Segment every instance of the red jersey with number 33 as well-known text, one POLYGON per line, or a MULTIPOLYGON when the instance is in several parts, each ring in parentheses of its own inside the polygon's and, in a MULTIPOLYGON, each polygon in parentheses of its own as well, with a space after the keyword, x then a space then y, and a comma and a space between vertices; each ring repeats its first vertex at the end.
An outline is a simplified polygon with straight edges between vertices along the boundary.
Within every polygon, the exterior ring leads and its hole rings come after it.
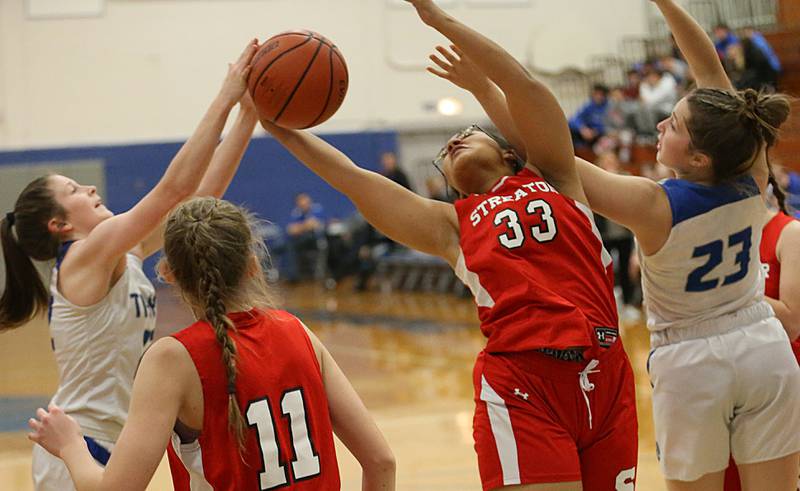
MULTIPOLYGON (((781 265, 777 258, 776 252, 777 244, 783 229, 795 219, 779 211, 764 227, 760 247, 760 255, 766 278, 765 287, 765 296, 775 299, 779 299, 780 287, 780 273, 781 265)), ((800 362, 800 339, 797 339, 792 342, 792 348, 799 364, 800 362)))
POLYGON ((502 178, 488 193, 469 196, 455 203, 459 221, 461 254, 456 267, 456 274, 472 291, 478 306, 482 332, 488 339, 486 350, 490 352, 516 352, 542 348, 562 349, 593 346, 613 343, 617 336, 618 320, 613 290, 613 272, 610 255, 604 248, 589 208, 561 194, 543 179, 527 168, 516 175, 502 178))
POLYGON ((237 329, 228 331, 237 348, 237 372, 236 395, 248 428, 243 453, 239 453, 237 442, 228 425, 228 401, 226 375, 220 347, 210 325, 202 320, 173 335, 189 351, 202 383, 204 410, 203 428, 197 441, 182 444, 175 434, 168 449, 175 491, 204 490, 340 490, 340 482, 327 400, 317 359, 309 337, 300 321, 286 311, 254 311, 229 314, 237 329))

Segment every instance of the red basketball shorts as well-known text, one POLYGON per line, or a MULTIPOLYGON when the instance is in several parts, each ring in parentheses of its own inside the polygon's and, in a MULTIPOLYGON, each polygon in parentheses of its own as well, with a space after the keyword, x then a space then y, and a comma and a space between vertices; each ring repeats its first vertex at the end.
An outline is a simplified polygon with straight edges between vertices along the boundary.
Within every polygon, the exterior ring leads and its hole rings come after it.
POLYGON ((621 343, 617 342, 599 355, 597 359, 580 362, 562 361, 539 352, 507 353, 496 354, 481 352, 476 362, 473 375, 476 407, 473 425, 473 432, 483 490, 489 490, 511 485, 582 481, 584 491, 634 491, 638 445, 638 429, 632 368, 621 343))

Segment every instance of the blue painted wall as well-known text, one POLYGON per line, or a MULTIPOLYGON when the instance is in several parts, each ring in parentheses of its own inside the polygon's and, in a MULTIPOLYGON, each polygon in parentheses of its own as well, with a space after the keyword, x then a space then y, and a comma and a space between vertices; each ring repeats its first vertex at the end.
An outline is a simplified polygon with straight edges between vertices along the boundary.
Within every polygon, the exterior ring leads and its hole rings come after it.
MULTIPOLYGON (((294 196, 300 192, 308 192, 314 200, 323 205, 327 218, 345 218, 354 212, 354 207, 348 200, 299 163, 272 138, 260 137, 253 139, 244 157, 239 171, 225 198, 246 206, 261 217, 284 227, 294 206, 294 196)), ((103 198, 108 208, 117 213, 128 210, 157 183, 167 166, 183 143, 172 143, 37 150, 9 152, 0 152, 0 165, 68 161, 82 159, 101 159, 105 162, 106 194, 103 198)), ((397 140, 395 132, 369 132, 348 134, 323 135, 323 138, 341 150, 362 167, 377 170, 381 152, 396 151, 397 140)), ((151 260, 147 268, 148 273, 152 272, 151 260)))

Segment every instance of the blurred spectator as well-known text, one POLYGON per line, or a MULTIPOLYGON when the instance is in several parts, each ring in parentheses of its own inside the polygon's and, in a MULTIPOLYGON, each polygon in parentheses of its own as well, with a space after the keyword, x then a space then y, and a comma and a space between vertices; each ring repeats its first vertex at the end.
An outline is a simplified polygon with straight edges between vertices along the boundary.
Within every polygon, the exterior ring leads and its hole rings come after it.
POLYGON ((678 98, 678 92, 676 80, 670 73, 654 68, 648 68, 640 87, 640 98, 642 106, 637 119, 638 134, 656 135, 656 123, 669 116, 678 98))
POLYGON ((306 193, 299 193, 295 198, 295 207, 291 213, 287 231, 289 238, 289 251, 291 255, 291 269, 288 276, 290 281, 300 281, 313 278, 320 279, 324 276, 325 261, 327 249, 327 244, 325 238, 325 229, 322 205, 313 202, 310 196, 306 193))
POLYGON ((628 100, 639 100, 639 89, 641 82, 641 74, 638 70, 631 68, 626 73, 627 81, 626 85, 622 88, 623 96, 628 100))
POLYGON ((786 201, 796 217, 800 219, 800 174, 794 171, 789 170, 781 166, 772 164, 773 173, 779 185, 786 193, 786 201))
POLYGON ((658 66, 661 69, 671 74, 674 78, 678 85, 682 86, 687 82, 689 69, 688 64, 681 59, 670 55, 671 56, 664 56, 659 59, 658 66))
POLYGON ((743 31, 744 38, 749 39, 758 50, 765 55, 772 69, 778 74, 782 71, 782 67, 779 58, 765 37, 758 31, 751 27, 746 27, 743 31))
POLYGON ((729 46, 740 43, 738 37, 732 33, 729 27, 725 23, 720 23, 715 26, 713 30, 714 44, 720 59, 725 60, 727 56, 729 46))
POLYGON ((598 155, 608 152, 617 151, 622 162, 629 162, 631 152, 630 148, 634 138, 635 116, 638 110, 638 101, 626 99, 622 88, 618 87, 611 90, 608 97, 608 107, 604 121, 606 131, 606 135, 600 138, 593 148, 594 153, 598 155))
POLYGON ((408 178, 404 172, 398 166, 396 155, 394 152, 384 152, 381 156, 381 165, 382 169, 381 173, 386 177, 407 189, 411 189, 408 178))
POLYGON ((748 88, 759 90, 773 90, 777 87, 778 73, 771 65, 766 55, 755 45, 751 39, 745 38, 740 43, 729 45, 726 61, 726 68, 736 88, 741 90, 748 88))
POLYGON ((569 121, 569 125, 575 146, 592 146, 599 138, 605 134, 605 117, 608 106, 608 89, 605 85, 597 84, 593 86, 590 99, 569 121))

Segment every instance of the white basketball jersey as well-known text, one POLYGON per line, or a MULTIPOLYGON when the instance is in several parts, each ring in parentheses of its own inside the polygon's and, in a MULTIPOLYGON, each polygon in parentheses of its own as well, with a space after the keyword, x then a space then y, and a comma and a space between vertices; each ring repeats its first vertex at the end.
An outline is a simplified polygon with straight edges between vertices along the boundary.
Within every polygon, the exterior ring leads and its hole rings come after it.
POLYGON ((87 436, 116 441, 127 417, 133 378, 145 345, 152 341, 156 317, 155 289, 142 270, 142 261, 134 255, 127 254, 127 265, 123 274, 103 299, 95 305, 84 307, 73 305, 61 295, 57 288, 59 266, 68 246, 66 244, 52 273, 50 321, 51 343, 59 370, 59 388, 51 401, 76 419, 87 436))
POLYGON ((696 323, 728 314, 762 301, 764 286, 759 251, 762 230, 766 217, 765 206, 753 177, 746 176, 731 184, 707 186, 680 179, 669 179, 662 183, 672 209, 672 230, 666 242, 658 252, 649 256, 641 255, 643 291, 648 320, 648 328, 654 331, 691 326, 696 323))

